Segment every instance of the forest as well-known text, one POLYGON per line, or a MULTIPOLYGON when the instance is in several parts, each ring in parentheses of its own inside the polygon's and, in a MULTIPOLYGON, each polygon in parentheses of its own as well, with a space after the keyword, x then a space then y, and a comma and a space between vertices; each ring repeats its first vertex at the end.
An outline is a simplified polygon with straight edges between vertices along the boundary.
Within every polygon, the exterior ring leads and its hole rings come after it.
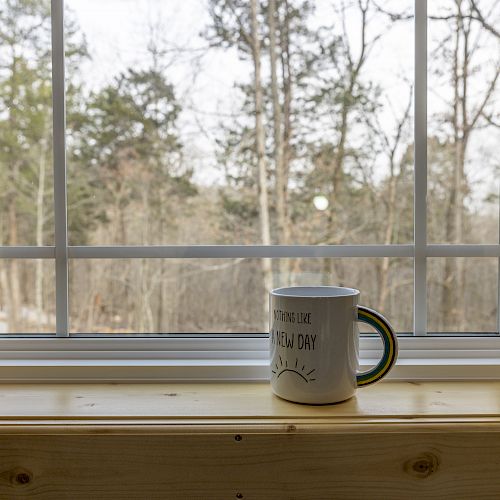
MULTIPOLYGON (((120 14, 102 6, 107 2, 66 0, 66 82, 68 235, 70 245, 276 245, 409 244, 413 243, 414 117, 414 1, 376 0, 136 0, 147 15, 134 14, 134 1, 124 0, 120 14), (97 39, 81 9, 112 23, 114 15, 136 27, 140 57, 127 56, 127 47, 118 46, 120 22, 97 39)), ((71 333, 261 333, 266 331, 267 291, 275 287, 298 284, 343 285, 361 289, 361 302, 384 313, 399 332, 412 332, 413 272, 412 258, 376 258, 204 259, 76 259, 69 261, 70 325, 71 333)), ((500 4, 494 0, 442 0, 429 2, 428 37, 428 188, 427 242, 499 244, 500 140, 500 4)), ((52 246, 54 241, 50 0, 0 0, 0 245, 52 246)), ((428 329, 432 332, 493 332, 497 330, 498 258, 436 258, 428 258, 428 329)), ((53 260, 0 259, 0 333, 55 332, 55 281, 53 260)))

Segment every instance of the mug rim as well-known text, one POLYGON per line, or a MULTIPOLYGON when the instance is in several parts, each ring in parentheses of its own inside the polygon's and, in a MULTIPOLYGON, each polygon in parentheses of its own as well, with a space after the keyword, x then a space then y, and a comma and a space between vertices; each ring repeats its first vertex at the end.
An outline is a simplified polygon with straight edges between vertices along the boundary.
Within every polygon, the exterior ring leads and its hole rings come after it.
POLYGON ((282 287, 271 290, 271 295, 281 297, 312 298, 335 298, 356 296, 360 294, 360 291, 354 288, 323 285, 319 285, 317 286, 296 286, 282 287), (305 293, 300 293, 302 290, 305 293), (298 291, 299 293, 293 293, 298 291))

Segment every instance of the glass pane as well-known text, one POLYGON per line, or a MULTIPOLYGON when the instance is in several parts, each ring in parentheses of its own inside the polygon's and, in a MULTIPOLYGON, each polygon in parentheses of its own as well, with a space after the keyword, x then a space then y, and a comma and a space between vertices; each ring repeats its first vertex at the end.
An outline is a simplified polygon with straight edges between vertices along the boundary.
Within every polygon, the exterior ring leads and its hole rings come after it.
POLYGON ((70 332, 98 333, 258 333, 267 331, 267 317, 264 313, 266 294, 264 290, 261 266, 257 260, 232 259, 228 260, 199 260, 187 259, 163 260, 159 259, 109 260, 71 260, 70 275, 70 332))
POLYGON ((55 333, 55 279, 54 262, 50 260, 36 260, 0 259, 0 334, 35 333, 55 333))
POLYGON ((495 0, 477 0, 473 2, 442 0, 438 2, 429 2, 429 23, 428 128, 428 186, 429 194, 428 227, 429 241, 439 243, 499 243, 499 209, 500 165, 498 161, 498 145, 500 141, 500 128, 498 118, 500 55, 500 3, 495 0))
POLYGON ((386 315, 398 331, 410 331, 412 322, 413 275, 411 259, 278 259, 271 262, 257 259, 163 259, 105 260, 71 260, 70 277, 71 333, 260 333, 268 331, 268 288, 286 285, 319 285, 330 284, 353 287, 361 289, 361 303, 376 308, 386 315), (271 271, 271 281, 264 279, 271 271), (271 269, 264 267, 270 263, 271 269))
MULTIPOLYGON (((360 304, 370 307, 380 312, 386 317, 397 332, 403 332, 407 333, 413 331, 413 264, 412 259, 406 258, 336 258, 334 259, 279 259, 279 263, 274 268, 274 282, 276 286, 315 285, 330 285, 351 287, 360 290, 360 304)), ((370 327, 360 323, 360 332, 373 332, 370 327)))
POLYGON ((73 42, 81 49, 68 71, 69 220, 71 244, 131 244, 406 243, 412 241, 412 152, 413 0, 382 0, 378 2, 278 1, 274 18, 267 15, 267 1, 257 2, 257 33, 252 35, 250 2, 213 0, 66 0, 73 42), (257 41, 258 51, 252 52, 252 40, 257 41))
POLYGON ((19 0, 0 0, 0 213, 0 245, 52 245, 54 240, 53 231, 52 113, 51 60, 51 37, 50 0, 31 1, 19 0))
POLYGON ((428 332, 497 332, 497 327, 498 258, 430 258, 428 262, 428 332))

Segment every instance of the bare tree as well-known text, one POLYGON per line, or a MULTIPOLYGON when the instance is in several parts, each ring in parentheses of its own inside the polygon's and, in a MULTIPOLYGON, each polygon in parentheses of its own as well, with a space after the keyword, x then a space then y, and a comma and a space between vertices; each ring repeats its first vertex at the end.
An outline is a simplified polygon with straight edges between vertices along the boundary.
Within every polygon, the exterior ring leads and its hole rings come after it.
MULTIPOLYGON (((289 244, 290 236, 290 230, 287 205, 288 177, 290 154, 290 135, 291 121, 290 117, 291 95, 288 25, 288 3, 284 2, 285 10, 284 18, 281 22, 280 31, 280 54, 278 52, 276 19, 278 15, 276 0, 269 0, 268 11, 269 44, 271 79, 271 88, 273 115, 274 149, 274 161, 276 181, 275 188, 278 235, 278 243, 284 245, 289 244), (282 67, 283 88, 285 96, 283 106, 280 99, 278 76, 278 54, 281 55, 280 60, 282 67), (282 106, 284 107, 285 123, 283 125, 282 106), (286 158, 285 155, 285 144, 286 146, 286 158)), ((280 259, 280 275, 282 284, 288 283, 290 271, 290 261, 286 259, 280 259)))
MULTIPOLYGON (((254 82, 253 82, 255 102, 255 138, 258 174, 259 204, 260 222, 261 240, 263 245, 271 245, 269 213, 268 185, 268 177, 267 162, 265 154, 265 135, 263 123, 263 95, 261 79, 261 43, 258 32, 257 9, 257 0, 250 0, 251 44, 252 54, 252 58, 254 66, 254 82)), ((272 289, 272 271, 270 259, 262 259, 262 265, 264 276, 264 287, 266 291, 272 289)), ((268 305, 267 297, 264 301, 264 308, 265 314, 263 323, 267 325, 268 305)))
MULTIPOLYGON (((339 235, 343 233, 339 229, 338 215, 341 209, 341 196, 345 173, 345 162, 347 155, 347 146, 352 124, 351 120, 353 111, 360 102, 362 83, 361 84, 362 72, 370 52, 382 35, 382 33, 376 35, 371 38, 368 37, 368 26, 370 22, 369 12, 373 6, 372 0, 357 0, 356 6, 360 16, 359 33, 359 47, 356 54, 352 46, 351 31, 347 29, 346 5, 342 2, 339 11, 340 22, 343 26, 342 43, 343 72, 340 76, 341 83, 336 91, 335 99, 340 101, 340 107, 338 111, 337 140, 335 145, 332 159, 326 160, 329 164, 330 178, 330 188, 328 194, 329 205, 326 224, 326 239, 323 243, 332 244, 338 244, 342 243, 339 235)), ((326 280, 335 274, 333 259, 324 259, 324 275, 326 280)), ((336 58, 340 55, 335 53, 336 58)))
MULTIPOLYGON (((404 136, 404 130, 409 124, 412 102, 413 88, 410 87, 408 102, 401 117, 396 121, 396 129, 393 137, 390 137, 378 123, 376 129, 381 137, 388 164, 389 171, 387 197, 384 201, 386 208, 385 229, 383 243, 387 245, 396 243, 395 238, 395 228, 397 219, 398 207, 397 195, 398 195, 401 181, 404 177, 405 150, 398 160, 397 153, 401 147, 404 136), (397 167, 399 162, 399 170, 397 167)), ((377 309, 381 311, 385 310, 388 297, 391 289, 398 286, 397 279, 389 284, 389 271, 392 260, 388 257, 384 257, 379 268, 379 276, 378 280, 379 284, 377 309)))
MULTIPOLYGON (((474 18, 478 11, 476 3, 463 0, 455 0, 452 15, 441 18, 435 16, 435 20, 445 20, 448 26, 454 26, 449 36, 452 47, 450 76, 453 94, 449 119, 452 131, 451 143, 453 148, 453 159, 449 185, 449 193, 445 216, 445 237, 447 242, 458 244, 464 243, 465 198, 469 190, 465 167, 472 132, 481 125, 481 119, 494 97, 500 74, 500 64, 497 65, 481 96, 476 98, 477 90, 472 90, 474 74, 473 65, 482 47, 474 40, 473 24, 474 18)), ((446 259, 444 270, 441 309, 443 315, 450 315, 457 318, 458 328, 465 329, 465 309, 459 305, 465 302, 465 261, 461 259, 446 259)))

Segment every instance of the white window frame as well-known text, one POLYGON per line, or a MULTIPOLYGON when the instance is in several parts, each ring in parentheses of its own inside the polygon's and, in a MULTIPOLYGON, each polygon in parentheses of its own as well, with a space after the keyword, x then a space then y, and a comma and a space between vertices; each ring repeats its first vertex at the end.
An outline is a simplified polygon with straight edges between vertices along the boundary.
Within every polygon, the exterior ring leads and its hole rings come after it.
MULTIPOLYGON (((415 105, 414 244, 402 245, 374 245, 216 246, 111 246, 85 247, 68 245, 67 223, 64 29, 64 0, 52 0, 52 55, 55 246, 37 247, 0 247, 0 259, 53 259, 56 271, 56 337, 6 336, 0 340, 0 381, 8 382, 87 381, 121 381, 268 380, 268 335, 222 335, 215 337, 196 335, 135 336, 114 338, 94 336, 69 335, 68 315, 68 265, 70 259, 197 258, 249 258, 406 257, 414 260, 414 303, 413 336, 399 337, 400 353, 398 361, 388 378, 403 380, 436 379, 500 379, 500 277, 498 285, 497 331, 487 335, 427 336, 427 257, 496 257, 500 268, 500 244, 482 245, 440 245, 427 243, 427 0, 415 0, 415 105)), ((360 342, 360 364, 362 369, 375 363, 382 354, 376 339, 361 337, 360 342)))

